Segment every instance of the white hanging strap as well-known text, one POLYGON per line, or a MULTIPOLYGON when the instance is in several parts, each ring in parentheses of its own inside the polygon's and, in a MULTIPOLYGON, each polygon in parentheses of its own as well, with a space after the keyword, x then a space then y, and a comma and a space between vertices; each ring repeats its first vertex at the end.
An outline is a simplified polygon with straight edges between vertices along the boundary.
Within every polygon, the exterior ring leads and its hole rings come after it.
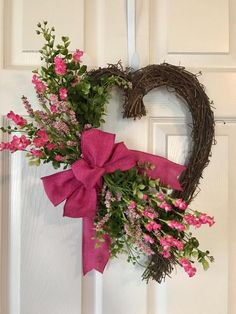
POLYGON ((127 0, 127 38, 128 58, 128 66, 136 70, 139 68, 139 60, 138 55, 136 51, 136 23, 135 4, 136 0, 127 0))

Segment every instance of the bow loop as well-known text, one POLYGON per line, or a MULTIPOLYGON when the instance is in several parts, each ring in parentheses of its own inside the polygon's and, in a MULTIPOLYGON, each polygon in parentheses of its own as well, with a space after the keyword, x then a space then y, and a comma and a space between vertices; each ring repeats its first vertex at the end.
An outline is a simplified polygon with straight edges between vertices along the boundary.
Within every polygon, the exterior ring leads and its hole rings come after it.
POLYGON ((100 130, 96 129, 89 129, 91 130, 84 131, 81 138, 81 147, 82 151, 83 159, 87 161, 89 165, 91 165, 101 167, 108 161, 112 153, 114 146, 115 139, 115 135, 110 133, 104 132, 100 130))

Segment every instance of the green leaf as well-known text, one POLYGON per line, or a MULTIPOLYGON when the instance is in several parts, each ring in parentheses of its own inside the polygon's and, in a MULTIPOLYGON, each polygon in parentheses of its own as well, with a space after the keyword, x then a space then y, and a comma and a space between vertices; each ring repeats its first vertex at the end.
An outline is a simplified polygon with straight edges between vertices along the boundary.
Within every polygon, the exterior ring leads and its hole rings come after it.
POLYGON ((144 190, 145 189, 145 185, 144 184, 141 184, 137 187, 141 190, 144 190))
POLYGON ((191 254, 193 257, 197 259, 198 257, 198 251, 193 251, 191 254))
POLYGON ((201 261, 203 268, 205 271, 208 270, 209 266, 209 264, 207 260, 206 259, 202 259, 201 261))
POLYGON ((143 193, 140 191, 139 190, 137 194, 138 198, 143 199, 143 193))
POLYGON ((52 164, 54 168, 55 169, 56 169, 60 168, 60 163, 56 161, 53 161, 52 164))
POLYGON ((39 166, 40 164, 40 159, 32 159, 30 160, 29 161, 29 165, 32 166, 39 166))
POLYGON ((100 87, 98 89, 98 94, 101 95, 103 94, 103 89, 104 88, 100 87))
POLYGON ((154 180, 150 180, 149 182, 149 186, 153 188, 157 187, 156 186, 156 184, 154 180))
POLYGON ((85 73, 87 69, 87 67, 88 66, 84 65, 79 69, 78 74, 81 75, 85 73))

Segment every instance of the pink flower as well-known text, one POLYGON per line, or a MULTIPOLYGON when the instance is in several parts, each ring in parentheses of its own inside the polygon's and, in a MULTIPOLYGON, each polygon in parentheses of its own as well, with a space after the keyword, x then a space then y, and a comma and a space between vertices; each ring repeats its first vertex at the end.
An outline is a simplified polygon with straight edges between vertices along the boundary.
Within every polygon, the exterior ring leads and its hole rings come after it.
MULTIPOLYGON (((184 218, 186 222, 190 225, 192 225, 197 226, 195 225, 199 222, 198 221, 195 216, 191 214, 186 214, 184 218)), ((201 225, 200 223, 199 227, 201 225)))
POLYGON ((173 237, 172 244, 173 246, 177 247, 178 250, 182 251, 184 249, 184 245, 182 241, 181 243, 181 241, 174 238, 173 237))
POLYGON ((63 159, 64 158, 60 155, 58 154, 53 158, 57 161, 62 161, 63 159))
POLYGON ((85 130, 88 130, 92 128, 92 125, 90 124, 85 124, 84 127, 85 130))
POLYGON ((162 246, 164 251, 168 251, 171 247, 171 245, 166 239, 161 237, 159 240, 159 241, 162 246))
POLYGON ((46 141, 48 141, 48 136, 47 132, 46 132, 43 130, 39 129, 37 132, 37 136, 45 140, 46 141))
POLYGON ((28 145, 30 145, 30 140, 25 137, 27 136, 23 135, 20 137, 16 137, 18 136, 14 135, 11 142, 9 143, 5 143, 5 149, 8 149, 13 152, 19 150, 25 150, 28 145))
POLYGON ((161 229, 161 225, 153 221, 150 222, 146 225, 145 226, 146 230, 150 231, 149 232, 153 230, 155 230, 153 231, 161 229))
POLYGON ((50 104, 51 102, 50 106, 51 112, 56 113, 60 112, 59 111, 58 106, 59 108, 60 102, 58 99, 58 96, 54 94, 51 94, 49 98, 50 98, 50 104))
POLYGON ((2 151, 6 149, 6 143, 2 142, 0 144, 0 151, 2 151))
POLYGON ((84 53, 84 52, 78 49, 76 49, 76 50, 73 54, 73 59, 75 63, 77 63, 81 61, 82 60, 80 60, 84 53))
POLYGON ((177 199, 176 201, 175 199, 174 205, 180 209, 182 210, 186 210, 187 206, 186 202, 185 202, 181 199, 177 199))
POLYGON ((199 220, 200 220, 202 224, 208 224, 210 227, 215 223, 214 218, 215 217, 212 217, 208 216, 204 213, 200 215, 199 220))
POLYGON ((181 251, 182 249, 183 251, 184 245, 181 241, 174 238, 173 236, 169 235, 164 238, 161 237, 159 240, 161 245, 163 246, 163 250, 165 251, 170 249, 170 248, 174 246, 178 248, 177 249, 181 251))
POLYGON ((199 217, 195 217, 194 215, 189 214, 185 215, 185 221, 190 225, 192 225, 196 227, 197 228, 201 227, 202 224, 207 224, 211 227, 215 222, 213 217, 208 216, 204 213, 205 214, 201 214, 199 217))
POLYGON ((160 201, 164 201, 165 197, 165 195, 163 193, 159 192, 156 194, 156 196, 160 201))
POLYGON ((54 59, 54 65, 55 73, 59 75, 64 75, 66 72, 66 64, 65 62, 61 57, 57 56, 54 59))
POLYGON ((32 78, 32 82, 35 86, 36 91, 39 95, 40 94, 44 93, 47 87, 46 86, 38 77, 35 73, 32 78))
POLYGON ((189 277, 193 277, 194 276, 196 272, 196 268, 192 266, 190 261, 189 260, 185 258, 181 258, 180 260, 180 264, 181 264, 185 271, 186 272, 188 273, 189 277))
POLYGON ((186 269, 187 274, 188 272, 189 277, 193 277, 194 276, 196 272, 196 268, 194 267, 190 267, 186 269))
POLYGON ((171 257, 171 255, 168 251, 164 251, 160 253, 164 256, 163 257, 167 258, 171 257))
POLYGON ((147 242, 151 243, 152 245, 154 243, 154 239, 148 235, 146 233, 144 236, 144 241, 147 242))
POLYGON ((165 201, 163 201, 160 205, 159 204, 160 208, 164 209, 167 213, 168 212, 172 210, 171 205, 169 204, 165 201))
POLYGON ((169 226, 173 229, 175 229, 182 232, 183 231, 186 229, 185 226, 177 221, 173 220, 172 219, 169 223, 169 226))
POLYGON ((12 111, 10 111, 7 115, 7 117, 13 121, 14 121, 15 124, 19 126, 23 126, 22 127, 26 125, 27 123, 27 121, 22 117, 17 114, 16 114, 12 111))
MULTIPOLYGON (((66 146, 62 143, 61 142, 58 146, 58 148, 63 150, 65 147, 66 146)), ((82 156, 82 158, 83 158, 83 157, 82 156)))
POLYGON ((147 210, 146 209, 143 213, 144 216, 152 219, 156 218, 158 216, 154 213, 150 212, 147 210))
POLYGON ((146 201, 148 197, 147 194, 143 194, 143 198, 141 198, 145 201, 146 201))
POLYGON ((32 155, 39 158, 43 157, 43 152, 41 150, 31 149, 31 151, 30 151, 32 155))
POLYGON ((54 105, 50 105, 50 109, 52 113, 58 113, 59 112, 57 107, 54 105))
POLYGON ((46 148, 50 151, 54 149, 56 146, 56 145, 52 143, 48 143, 47 145, 46 143, 46 148))
POLYGON ((184 257, 180 259, 180 263, 183 267, 187 267, 191 266, 191 265, 190 261, 186 258, 185 259, 184 257))
POLYGON ((187 204, 183 201, 181 204, 180 202, 179 209, 184 210, 188 209, 187 208, 187 204))
POLYGON ((37 147, 41 147, 45 145, 48 141, 49 140, 48 135, 44 130, 38 130, 37 132, 37 136, 33 141, 34 145, 37 147))
POLYGON ((128 207, 130 209, 135 209, 136 207, 136 202, 134 201, 130 201, 130 203, 128 207))
POLYGON ((65 100, 66 99, 68 95, 67 94, 67 89, 65 88, 60 88, 59 91, 60 98, 61 100, 65 100))

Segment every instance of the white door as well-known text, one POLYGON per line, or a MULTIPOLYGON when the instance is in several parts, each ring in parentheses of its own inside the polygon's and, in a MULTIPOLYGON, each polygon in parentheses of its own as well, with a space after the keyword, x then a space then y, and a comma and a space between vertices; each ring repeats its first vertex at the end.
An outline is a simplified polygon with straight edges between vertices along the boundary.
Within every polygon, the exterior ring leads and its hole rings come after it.
MULTIPOLYGON (((198 79, 205 85, 209 97, 214 100, 216 124, 216 135, 217 145, 213 147, 211 162, 204 172, 204 178, 201 182, 201 191, 192 204, 193 208, 205 211, 215 216, 216 224, 212 229, 202 229, 199 233, 202 247, 210 250, 216 260, 207 273, 200 269, 194 278, 189 279, 181 269, 161 285, 151 282, 147 285, 140 280, 142 271, 128 264, 124 257, 109 263, 103 275, 93 272, 83 277, 81 271, 81 221, 62 217, 62 207, 54 209, 44 194, 40 177, 53 172, 52 167, 29 168, 22 154, 15 154, 9 157, 1 154, 1 314, 188 314, 236 314, 236 243, 235 239, 236 203, 236 149, 234 142, 236 135, 236 2, 232 0, 136 0, 136 47, 140 66, 166 61, 170 63, 183 65, 196 74, 200 69, 204 74, 198 79)), ((0 113, 3 118, 10 109, 25 114, 20 100, 21 95, 26 95, 36 104, 34 93, 31 83, 31 71, 39 62, 37 51, 41 44, 33 31, 38 21, 47 20, 56 27, 58 35, 67 34, 71 37, 73 48, 81 48, 87 52, 86 61, 92 66, 104 66, 108 63, 114 63, 121 59, 126 66, 128 58, 127 48, 127 16, 125 0, 50 0, 46 1, 24 0, 0 0, 0 38, 1 42, 0 95, 0 113)), ((163 155, 176 162, 183 163, 188 153, 188 130, 186 126, 191 119, 184 105, 173 95, 162 89, 148 94, 144 99, 149 114, 140 121, 122 120, 122 96, 116 90, 108 108, 107 122, 103 129, 116 133, 118 140, 124 140, 128 147, 163 155)))

